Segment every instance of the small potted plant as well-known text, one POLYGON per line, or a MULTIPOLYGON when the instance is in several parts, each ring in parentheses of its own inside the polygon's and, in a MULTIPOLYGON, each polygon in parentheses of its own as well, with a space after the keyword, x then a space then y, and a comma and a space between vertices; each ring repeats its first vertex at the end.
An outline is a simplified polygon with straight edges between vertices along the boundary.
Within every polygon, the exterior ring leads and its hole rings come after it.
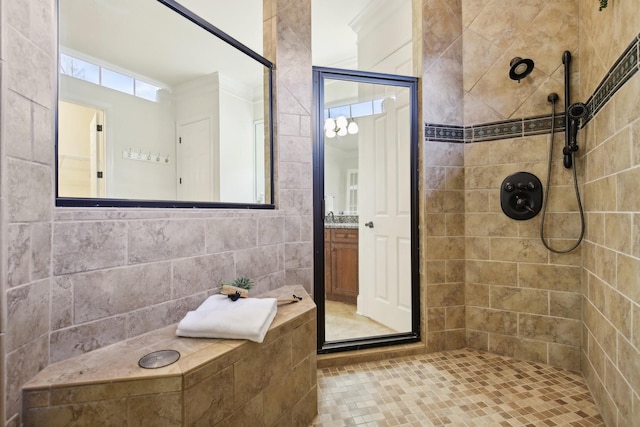
POLYGON ((221 292, 222 294, 230 296, 235 296, 236 299, 241 297, 244 298, 248 297, 249 290, 253 287, 254 283, 250 278, 244 276, 235 279, 232 283, 227 283, 221 282, 222 287, 221 292))

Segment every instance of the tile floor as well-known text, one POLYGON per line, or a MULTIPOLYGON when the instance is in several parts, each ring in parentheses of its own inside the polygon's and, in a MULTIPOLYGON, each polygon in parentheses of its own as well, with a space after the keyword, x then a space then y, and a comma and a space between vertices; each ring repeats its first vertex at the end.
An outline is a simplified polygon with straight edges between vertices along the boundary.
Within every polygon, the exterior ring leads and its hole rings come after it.
POLYGON ((325 300, 325 330, 326 340, 330 341, 374 336, 397 333, 398 332, 385 326, 367 317, 357 314, 356 310, 356 306, 340 302, 325 300))
POLYGON ((605 426, 601 418, 581 374, 541 364, 517 360, 469 349, 450 351, 318 370, 319 412, 312 426, 446 426, 605 426))

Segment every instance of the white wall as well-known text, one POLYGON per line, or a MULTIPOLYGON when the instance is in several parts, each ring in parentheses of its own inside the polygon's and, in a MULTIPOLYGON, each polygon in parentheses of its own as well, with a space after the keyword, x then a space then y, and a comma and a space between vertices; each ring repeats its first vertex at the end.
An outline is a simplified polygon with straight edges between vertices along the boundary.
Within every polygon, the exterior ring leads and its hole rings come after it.
POLYGON ((225 107, 220 110, 220 192, 221 200, 231 202, 254 202, 254 194, 255 172, 253 161, 254 157, 254 131, 253 127, 254 119, 253 104, 251 100, 242 98, 236 94, 228 92, 224 87, 221 91, 221 104, 225 107))
POLYGON ((231 80, 223 77, 216 73, 196 79, 175 89, 176 121, 178 122, 206 117, 211 118, 212 153, 214 200, 226 202, 240 202, 251 203, 255 201, 254 192, 255 175, 254 164, 254 121, 263 117, 263 111, 257 110, 252 90, 240 86, 231 80))
POLYGON ((102 109, 105 113, 105 141, 107 164, 105 179, 107 184, 105 197, 131 199, 176 199, 175 182, 175 129, 171 101, 163 99, 159 102, 152 102, 64 75, 61 78, 61 99, 102 109), (171 160, 170 164, 123 159, 122 152, 130 149, 168 156, 171 160))
POLYGON ((324 191, 325 197, 334 196, 333 207, 334 215, 346 209, 346 175, 348 169, 358 169, 358 150, 342 150, 331 145, 325 144, 325 177, 324 181, 325 187, 324 191))

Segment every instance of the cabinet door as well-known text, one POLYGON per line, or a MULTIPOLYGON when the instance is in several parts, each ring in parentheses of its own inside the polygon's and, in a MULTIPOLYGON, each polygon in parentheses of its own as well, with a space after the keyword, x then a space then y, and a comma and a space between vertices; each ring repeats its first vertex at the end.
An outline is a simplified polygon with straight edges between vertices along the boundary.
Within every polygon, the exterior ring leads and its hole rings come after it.
POLYGON ((344 302, 355 303, 358 292, 358 255, 357 230, 332 230, 336 233, 332 235, 331 250, 331 265, 332 285, 331 290, 333 295, 345 297, 344 302))

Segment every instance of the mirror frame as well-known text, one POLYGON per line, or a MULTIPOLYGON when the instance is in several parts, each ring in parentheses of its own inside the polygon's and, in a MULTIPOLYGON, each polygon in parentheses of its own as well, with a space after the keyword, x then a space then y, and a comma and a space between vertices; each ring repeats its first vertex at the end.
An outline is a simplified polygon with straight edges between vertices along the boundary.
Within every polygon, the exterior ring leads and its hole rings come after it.
POLYGON ((267 90, 268 98, 264 102, 269 108, 267 119, 269 120, 268 131, 265 141, 269 148, 269 166, 268 170, 269 176, 265 183, 265 192, 270 198, 270 203, 217 202, 165 200, 123 199, 113 198, 83 198, 59 197, 58 178, 59 173, 58 164, 58 107, 60 91, 60 55, 59 32, 60 27, 59 16, 60 3, 56 1, 57 35, 56 51, 57 57, 55 100, 56 104, 54 121, 55 127, 55 207, 123 207, 146 208, 207 208, 230 209, 275 209, 274 178, 274 113, 273 84, 274 64, 264 57, 188 9, 175 0, 156 0, 176 13, 253 59, 260 63, 268 69, 268 86, 267 90))

